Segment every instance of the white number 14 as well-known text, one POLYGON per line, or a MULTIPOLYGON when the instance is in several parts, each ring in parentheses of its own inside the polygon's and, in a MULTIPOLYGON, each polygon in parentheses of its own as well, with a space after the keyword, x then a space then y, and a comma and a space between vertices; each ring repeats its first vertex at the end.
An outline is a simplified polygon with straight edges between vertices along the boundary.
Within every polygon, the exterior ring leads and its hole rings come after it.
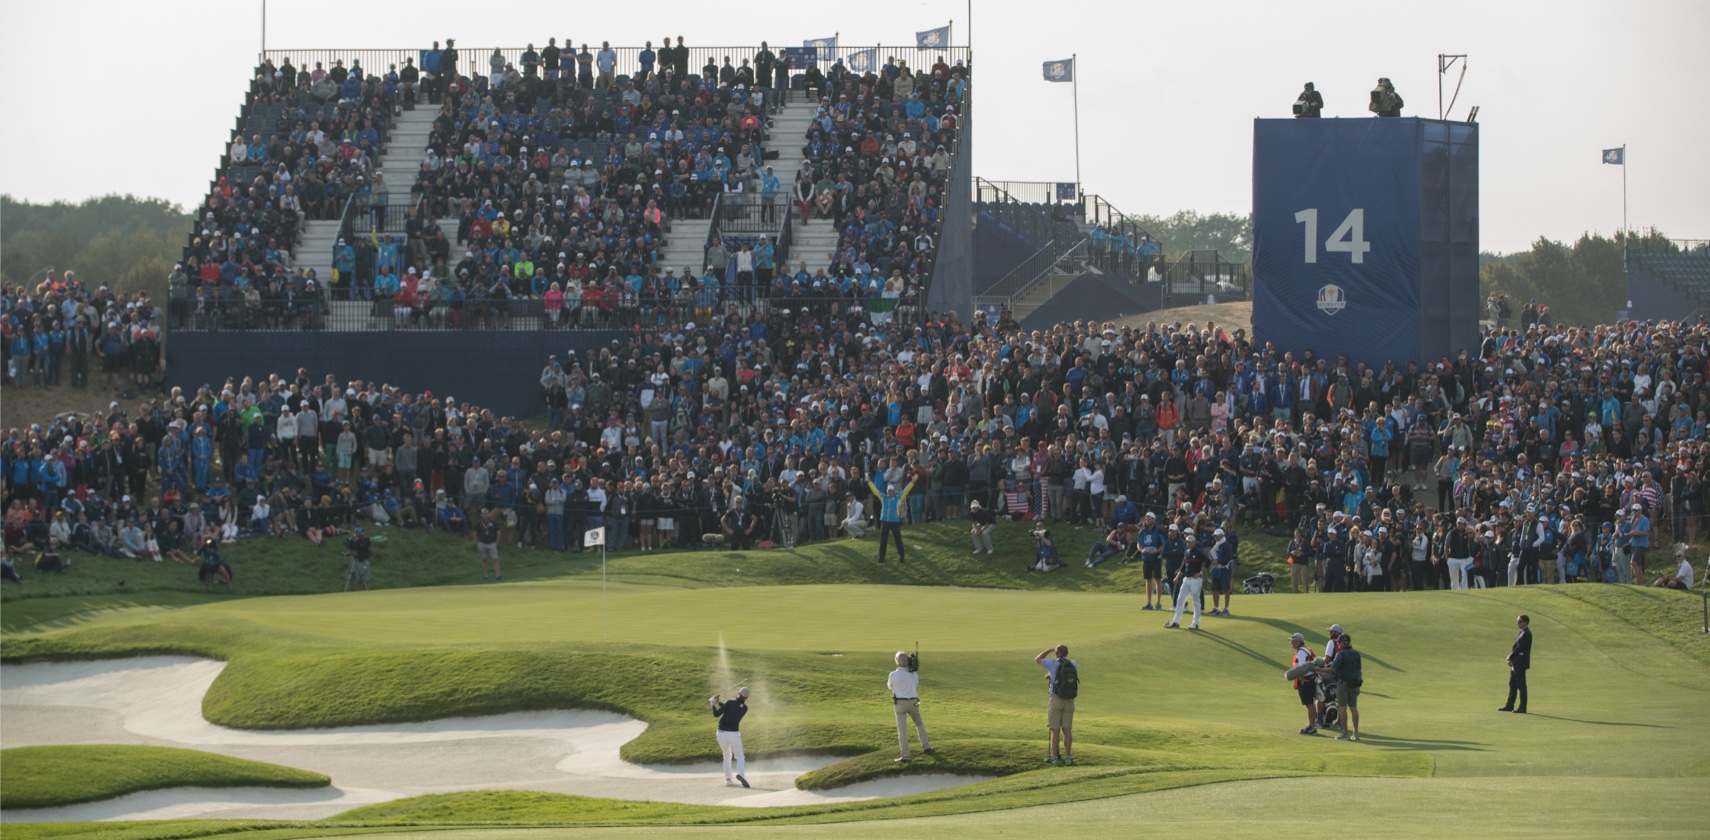
MULTIPOLYGON (((1362 264, 1364 254, 1371 250, 1371 244, 1364 239, 1364 212, 1362 208, 1354 208, 1323 244, 1327 252, 1345 252, 1351 254, 1351 263, 1362 264)), ((1310 208, 1295 213, 1295 221, 1305 225, 1304 238, 1304 261, 1309 264, 1317 262, 1318 209, 1310 208)))

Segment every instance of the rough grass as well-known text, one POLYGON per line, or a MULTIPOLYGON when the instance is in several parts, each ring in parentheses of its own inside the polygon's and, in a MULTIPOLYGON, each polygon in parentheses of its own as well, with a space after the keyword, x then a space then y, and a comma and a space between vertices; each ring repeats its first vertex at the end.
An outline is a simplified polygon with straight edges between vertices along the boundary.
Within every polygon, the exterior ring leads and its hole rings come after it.
POLYGON ((0 750, 0 807, 8 810, 53 807, 108 799, 136 792, 176 787, 232 787, 255 786, 295 788, 325 787, 331 782, 327 776, 299 769, 193 750, 139 745, 74 745, 25 747, 0 750))

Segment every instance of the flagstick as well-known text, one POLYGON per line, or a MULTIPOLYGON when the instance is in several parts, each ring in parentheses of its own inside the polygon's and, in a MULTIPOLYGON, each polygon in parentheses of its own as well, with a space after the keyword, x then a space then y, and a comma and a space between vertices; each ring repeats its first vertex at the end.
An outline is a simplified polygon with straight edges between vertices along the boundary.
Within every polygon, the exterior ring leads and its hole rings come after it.
POLYGON ((1081 190, 1081 172, 1078 109, 1078 79, 1081 74, 1078 65, 1078 58, 1077 54, 1072 54, 1070 64, 1073 74, 1072 78, 1074 107, 1075 138, 1076 179, 1077 201, 1081 190))
POLYGON ((602 639, 606 640, 608 636, 608 613, 606 591, 607 576, 606 571, 606 543, 602 535, 601 545, 602 563, 602 639))

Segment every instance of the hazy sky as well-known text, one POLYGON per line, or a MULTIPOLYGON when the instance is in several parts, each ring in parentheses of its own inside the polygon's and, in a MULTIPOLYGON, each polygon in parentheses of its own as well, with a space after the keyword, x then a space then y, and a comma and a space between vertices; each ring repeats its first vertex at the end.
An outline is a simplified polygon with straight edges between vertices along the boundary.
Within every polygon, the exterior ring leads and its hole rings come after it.
MULTIPOLYGON (((1628 144, 1630 223, 1658 227, 1675 238, 1710 238, 1710 115, 1703 106, 1710 61, 1702 39, 1710 29, 1710 4, 1699 0, 1413 3, 1121 2, 976 0, 973 10, 977 175, 994 180, 1072 180, 1075 172, 1071 87, 1042 81, 1041 62, 1079 54, 1082 175, 1088 189, 1130 214, 1250 210, 1252 117, 1285 116, 1303 81, 1314 81, 1327 99, 1326 116, 1363 117, 1367 92, 1380 74, 1392 78, 1412 115, 1437 115, 1436 54, 1469 53, 1470 67, 1454 116, 1478 104, 1482 126, 1482 241, 1486 250, 1520 250, 1538 235, 1570 239, 1585 230, 1609 232, 1621 226, 1621 170, 1600 164, 1600 149, 1628 144)), ((233 123, 260 44, 260 0, 9 0, 0 11, 0 190, 34 202, 124 192, 192 205, 201 198, 233 123)), ((268 47, 421 47, 449 36, 468 46, 543 44, 549 35, 625 45, 682 33, 692 45, 790 43, 840 32, 842 45, 913 44, 913 32, 954 20, 957 45, 968 40, 968 3, 919 0, 863 4, 877 14, 855 15, 851 4, 783 2, 744 6, 704 2, 574 3, 516 0, 486 7, 466 2, 275 0, 268 4, 268 47)))

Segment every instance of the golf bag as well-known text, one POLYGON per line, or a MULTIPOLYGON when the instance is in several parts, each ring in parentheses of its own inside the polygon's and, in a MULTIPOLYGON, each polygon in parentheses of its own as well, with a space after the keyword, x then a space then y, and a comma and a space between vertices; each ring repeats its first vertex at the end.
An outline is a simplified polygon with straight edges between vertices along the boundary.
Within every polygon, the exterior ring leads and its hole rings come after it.
POLYGON ((1334 727, 1340 724, 1339 708, 1336 698, 1336 683, 1327 677, 1319 677, 1318 682, 1318 690, 1323 709, 1319 726, 1324 727, 1334 727))
POLYGON ((1275 581, 1270 573, 1260 573, 1249 577, 1244 580, 1244 594, 1273 594, 1275 581))

